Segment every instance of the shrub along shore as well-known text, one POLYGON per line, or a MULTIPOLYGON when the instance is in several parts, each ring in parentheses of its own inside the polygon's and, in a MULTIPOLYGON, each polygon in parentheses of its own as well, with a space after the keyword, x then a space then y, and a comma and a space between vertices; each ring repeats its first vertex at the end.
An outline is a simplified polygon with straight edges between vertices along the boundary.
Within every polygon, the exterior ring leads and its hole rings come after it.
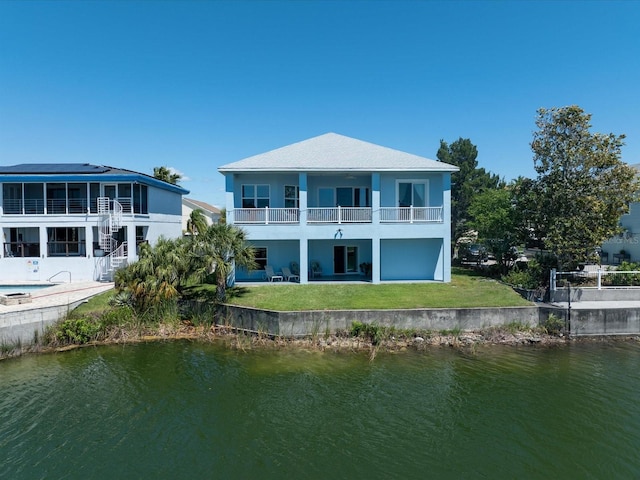
MULTIPOLYGON (((472 332, 457 330, 430 331, 408 330, 354 322, 349 329, 331 334, 318 333, 302 339, 268 335, 258 332, 241 332, 224 325, 224 319, 217 319, 217 309, 207 285, 198 285, 185 292, 185 302, 164 304, 145 312, 136 311, 132 306, 119 303, 117 292, 111 291, 97 296, 70 313, 50 329, 33 345, 0 345, 0 359, 31 352, 55 352, 88 345, 121 344, 179 339, 223 342, 230 347, 244 350, 254 348, 305 348, 326 351, 370 351, 373 355, 380 350, 387 351, 418 350, 433 347, 472 349, 482 345, 558 345, 569 342, 563 331, 564 320, 551 316, 544 326, 532 327, 517 322, 472 332)), ((411 308, 471 307, 478 306, 507 307, 530 304, 506 285, 482 277, 456 275, 451 283, 363 285, 344 284, 294 285, 269 285, 237 288, 229 290, 228 303, 275 310, 333 309, 382 308, 406 307, 411 308)))

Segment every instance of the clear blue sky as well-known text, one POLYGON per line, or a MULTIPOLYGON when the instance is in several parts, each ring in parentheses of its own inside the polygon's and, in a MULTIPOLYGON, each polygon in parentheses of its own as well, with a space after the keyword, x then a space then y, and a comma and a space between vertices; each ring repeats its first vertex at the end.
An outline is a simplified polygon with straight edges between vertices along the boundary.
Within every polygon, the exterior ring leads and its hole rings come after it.
POLYGON ((530 144, 537 108, 577 104, 592 115, 593 131, 628 135, 622 158, 629 163, 640 163, 640 3, 635 1, 442 1, 342 1, 234 2, 205 1, 0 1, 0 164, 78 162, 110 165, 151 174, 154 166, 171 166, 186 177, 180 184, 191 191, 190 197, 221 206, 223 202, 223 177, 216 170, 221 165, 331 131, 434 159, 441 139, 451 142, 463 136, 479 147, 479 165, 508 180, 520 175, 535 177, 530 144))

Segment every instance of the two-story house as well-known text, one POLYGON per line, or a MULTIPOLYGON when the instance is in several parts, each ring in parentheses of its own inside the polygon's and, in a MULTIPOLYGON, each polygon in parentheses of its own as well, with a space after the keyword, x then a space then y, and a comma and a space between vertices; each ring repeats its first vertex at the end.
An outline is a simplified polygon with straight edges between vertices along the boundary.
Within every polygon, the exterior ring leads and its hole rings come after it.
POLYGON ((256 260, 262 270, 250 272, 239 269, 234 275, 238 282, 265 279, 265 267, 298 269, 301 283, 316 280, 334 280, 367 278, 374 283, 385 281, 416 281, 431 280, 447 282, 451 279, 450 206, 451 173, 459 170, 455 166, 329 132, 320 136, 222 166, 218 170, 225 176, 227 222, 243 228, 256 251, 256 260))
POLYGON ((154 243, 161 236, 168 238, 180 237, 182 233, 182 196, 189 191, 143 174, 123 169, 87 164, 24 164, 11 166, 0 166, 0 225, 3 243, 0 252, 0 281, 11 282, 44 280, 65 281, 111 280, 113 272, 120 266, 137 259, 137 246, 144 242, 154 243))

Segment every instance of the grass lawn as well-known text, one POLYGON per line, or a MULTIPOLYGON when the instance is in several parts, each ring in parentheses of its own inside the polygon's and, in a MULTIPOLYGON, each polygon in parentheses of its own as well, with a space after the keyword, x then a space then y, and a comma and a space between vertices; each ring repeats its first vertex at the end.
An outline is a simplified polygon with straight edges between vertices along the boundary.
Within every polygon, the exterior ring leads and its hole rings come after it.
POLYGON ((229 291, 228 303, 270 310, 288 311, 309 310, 432 308, 497 307, 532 305, 509 287, 496 281, 471 274, 457 273, 452 276, 452 283, 422 283, 364 284, 318 283, 306 285, 290 284, 268 284, 256 286, 234 288, 229 291))

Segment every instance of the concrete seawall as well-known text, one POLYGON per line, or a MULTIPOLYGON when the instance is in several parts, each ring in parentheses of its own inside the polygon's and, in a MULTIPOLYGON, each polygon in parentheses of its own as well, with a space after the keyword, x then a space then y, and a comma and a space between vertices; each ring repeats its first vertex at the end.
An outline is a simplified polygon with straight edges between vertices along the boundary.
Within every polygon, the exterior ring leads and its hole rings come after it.
POLYGON ((0 344, 12 346, 20 344, 25 345, 34 343, 35 339, 43 335, 48 327, 64 317, 81 303, 98 294, 113 288, 113 283, 87 282, 75 282, 77 283, 58 284, 32 292, 32 302, 8 306, 0 305, 0 344))
POLYGON ((224 305, 222 311, 220 321, 237 328, 269 334, 291 337, 317 334, 334 333, 340 330, 349 330, 354 321, 385 326, 393 326, 399 329, 446 330, 477 330, 483 328, 517 322, 534 327, 540 323, 538 306, 495 308, 432 309, 376 310, 299 311, 293 312, 280 312, 228 305, 224 305))

